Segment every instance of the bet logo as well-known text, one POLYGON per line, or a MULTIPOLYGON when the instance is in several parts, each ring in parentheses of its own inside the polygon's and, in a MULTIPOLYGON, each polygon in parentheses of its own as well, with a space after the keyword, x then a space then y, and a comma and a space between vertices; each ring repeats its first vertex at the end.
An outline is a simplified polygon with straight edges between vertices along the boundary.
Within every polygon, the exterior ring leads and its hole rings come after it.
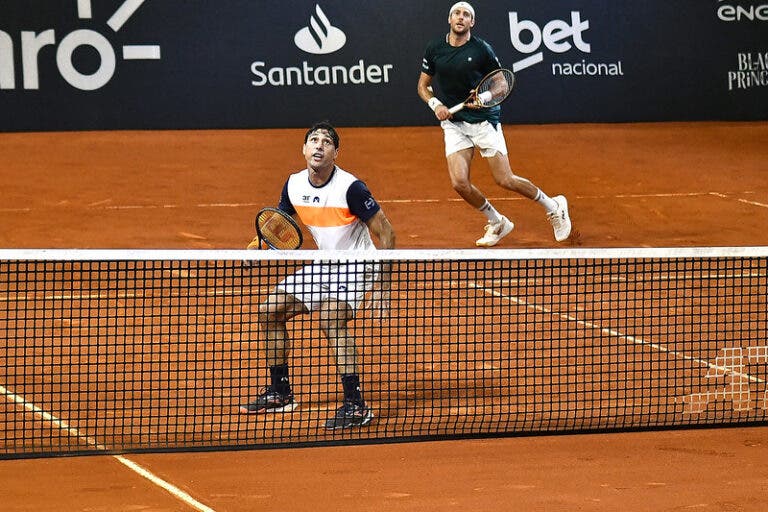
POLYGON ((529 56, 514 64, 513 71, 518 71, 525 68, 543 61, 543 52, 539 49, 543 45, 549 50, 555 53, 564 53, 570 50, 574 46, 583 53, 591 53, 591 45, 583 40, 583 33, 589 29, 589 21, 581 19, 580 11, 572 11, 570 23, 563 20, 553 20, 545 24, 543 28, 539 27, 536 23, 530 20, 519 20, 517 12, 509 12, 509 26, 511 43, 516 50, 529 56))

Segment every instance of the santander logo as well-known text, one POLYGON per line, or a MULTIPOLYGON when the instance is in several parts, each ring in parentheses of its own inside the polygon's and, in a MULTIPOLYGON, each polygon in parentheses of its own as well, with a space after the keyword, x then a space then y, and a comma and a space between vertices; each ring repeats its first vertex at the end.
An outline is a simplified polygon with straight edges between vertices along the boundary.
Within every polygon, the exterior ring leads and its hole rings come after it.
POLYGON ((309 26, 303 28, 296 33, 294 39, 296 46, 307 53, 316 54, 329 54, 337 51, 343 47, 346 42, 346 36, 343 31, 333 26, 318 4, 315 5, 315 13, 311 15, 309 26))
MULTIPOLYGON (((331 58, 334 62, 322 64, 314 63, 314 59, 304 60, 293 65, 271 65, 265 60, 253 60, 250 66, 252 77, 251 83, 254 87, 319 86, 385 84, 390 83, 394 67, 393 63, 379 64, 367 62, 364 58, 357 56, 352 63, 343 63, 337 58, 331 58)), ((300 29, 294 36, 294 44, 304 52, 316 55, 331 54, 343 48, 347 41, 347 35, 341 30, 333 26, 320 6, 316 4, 308 25, 300 29)))

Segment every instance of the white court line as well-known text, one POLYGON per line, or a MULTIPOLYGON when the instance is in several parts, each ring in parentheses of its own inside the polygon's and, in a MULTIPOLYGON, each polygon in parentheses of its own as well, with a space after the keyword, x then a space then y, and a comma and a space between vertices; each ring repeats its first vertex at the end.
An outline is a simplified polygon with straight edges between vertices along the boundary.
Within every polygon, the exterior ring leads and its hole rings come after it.
MULTIPOLYGON (((495 290, 491 290, 476 283, 468 282, 470 287, 504 300, 535 310, 540 311, 590 329, 596 329, 604 334, 639 345, 647 346, 661 352, 667 353, 685 360, 691 361, 714 370, 735 375, 757 383, 765 383, 765 380, 746 374, 734 371, 729 367, 719 366, 708 361, 690 356, 676 351, 671 350, 659 344, 646 341, 641 338, 629 335, 613 329, 603 327, 598 324, 592 322, 581 320, 569 314, 554 312, 552 309, 534 304, 531 304, 524 300, 513 296, 503 294, 495 290)), ((452 286, 458 287, 461 284, 457 282, 452 282, 452 286)))
POLYGON ((747 204, 764 208, 768 208, 768 204, 755 201, 751 201, 743 199, 737 199, 738 202, 741 202, 747 204))
POLYGON ((215 512, 215 510, 201 503, 188 494, 177 487, 162 479, 135 462, 119 455, 113 457, 132 470, 168 492, 186 504, 201 512, 215 512))
MULTIPOLYGON (((9 401, 22 406, 24 409, 73 437, 81 440, 86 444, 100 451, 108 451, 108 447, 99 443, 93 438, 81 432, 76 428, 71 426, 64 421, 49 413, 19 395, 13 393, 0 384, 0 394, 4 395, 9 401)), ((120 455, 112 455, 116 460, 151 482, 160 487, 184 503, 201 512, 215 512, 215 510, 201 503, 179 488, 155 475, 144 467, 120 455)))
MULTIPOLYGON (((640 194, 599 195, 589 196, 574 196, 573 199, 598 199, 621 198, 656 198, 679 197, 697 197, 711 195, 717 193, 709 192, 691 192, 689 193, 674 193, 640 194)), ((464 198, 456 197, 441 199, 382 199, 377 201, 382 204, 430 204, 446 202, 450 203, 457 202, 464 202, 464 198)), ((179 208, 184 206, 176 205, 165 205, 161 206, 153 205, 113 205, 109 206, 99 205, 93 205, 93 209, 104 209, 108 210, 125 209, 136 209, 179 208)), ((193 207, 201 208, 224 207, 234 208, 263 206, 259 203, 201 203, 193 205, 193 207)), ((493 202, 510 201, 520 201, 528 199, 515 195, 511 196, 495 197, 489 196, 488 200, 493 202)), ((747 194, 750 192, 741 192, 747 194)))
POLYGON ((688 193, 682 192, 677 192, 673 193, 667 193, 645 194, 617 194, 613 196, 592 196, 593 198, 600 199, 609 197, 620 198, 667 198, 690 197, 694 197, 710 195, 710 192, 692 192, 688 193))
MULTIPOLYGON (((93 209, 116 210, 127 210, 150 209, 171 209, 180 208, 180 205, 120 205, 116 206, 97 207, 93 209)), ((201 205, 196 205, 194 206, 198 207, 201 205)))
MULTIPOLYGON (((123 299, 146 298, 160 299, 173 298, 211 297, 234 296, 242 296, 247 294, 243 289, 236 288, 208 291, 204 293, 192 295, 179 292, 168 294, 151 295, 133 292, 126 292, 114 293, 109 291, 96 293, 66 293, 38 295, 39 292, 25 292, 11 296, 9 295, 0 295, 0 302, 18 302, 30 300, 45 300, 52 301, 75 300, 110 300, 123 299)), ((263 296, 265 293, 265 287, 257 291, 263 296)))
MULTIPOLYGON (((742 199, 734 198, 730 195, 717 192, 690 192, 686 193, 627 194, 605 195, 584 195, 568 197, 573 200, 635 199, 650 198, 673 198, 711 196, 734 200, 755 206, 768 208, 768 204, 742 199)), ((83 206, 88 209, 99 210, 123 210, 197 208, 245 208, 262 207, 262 203, 247 202, 241 203, 201 203, 190 205, 167 204, 161 205, 106 205, 103 200, 83 206)), ((453 203, 463 202, 463 198, 457 197, 440 199, 382 199, 377 201, 382 204, 418 204, 453 203)), ((494 202, 528 201, 525 197, 516 196, 493 197, 489 196, 488 200, 494 202)), ((9 213, 18 212, 31 212, 33 208, 5 208, 0 211, 9 213)), ((743 195, 753 194, 752 190, 732 193, 743 195)), ((52 205, 53 208, 69 207, 73 205, 52 205)))
POLYGON ((84 435, 77 429, 69 425, 64 421, 54 416, 18 395, 13 393, 0 384, 0 394, 2 394, 10 401, 16 404, 23 406, 27 411, 32 413, 39 417, 44 421, 52 424, 57 428, 72 436, 81 440, 98 450, 107 450, 107 447, 97 442, 94 438, 84 435))
MULTIPOLYGON (((740 279, 747 278, 766 277, 767 273, 756 271, 750 272, 718 273, 687 274, 683 276, 675 274, 660 274, 647 278, 640 275, 631 278, 611 275, 608 280, 609 282, 620 283, 649 283, 675 281, 683 282, 688 281, 731 279, 740 279)), ((534 286, 541 285, 545 279, 541 278, 527 278, 525 279, 495 279, 490 282, 499 285, 527 285, 534 286)))
MULTIPOLYGON (((734 199, 739 202, 763 208, 768 208, 768 204, 755 201, 751 201, 746 199, 740 198, 734 198, 729 195, 721 193, 716 192, 712 192, 709 194, 719 198, 728 199, 734 199)), ((754 192, 743 192, 740 194, 751 194, 754 192)))

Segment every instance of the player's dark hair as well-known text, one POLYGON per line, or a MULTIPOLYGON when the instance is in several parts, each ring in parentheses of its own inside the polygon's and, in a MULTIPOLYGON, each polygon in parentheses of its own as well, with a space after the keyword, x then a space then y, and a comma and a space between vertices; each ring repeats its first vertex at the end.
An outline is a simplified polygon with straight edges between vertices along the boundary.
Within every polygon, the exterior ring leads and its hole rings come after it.
POLYGON ((306 143, 311 133, 317 130, 322 130, 326 131, 331 138, 333 142, 335 148, 338 149, 340 144, 340 139, 334 127, 327 121, 320 121, 311 126, 308 130, 305 135, 304 143, 306 143))

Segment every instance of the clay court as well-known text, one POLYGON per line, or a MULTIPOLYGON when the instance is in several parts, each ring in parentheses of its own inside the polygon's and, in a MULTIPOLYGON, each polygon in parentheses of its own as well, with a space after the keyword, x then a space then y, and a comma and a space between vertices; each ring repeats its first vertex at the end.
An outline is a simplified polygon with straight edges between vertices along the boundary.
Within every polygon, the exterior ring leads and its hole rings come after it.
MULTIPOLYGON (((8 460, 0 462, 4 510, 211 510, 220 511, 271 510, 513 510, 656 511, 660 510, 761 511, 768 508, 768 431, 762 427, 532 437, 291 449, 8 460)), ((252 218, 260 207, 275 204, 287 174, 305 166, 300 151, 304 130, 126 132, 8 133, 0 135, 0 171, 3 177, 0 248, 127 248, 240 249, 253 237, 252 218)), ((513 169, 551 194, 567 195, 576 234, 565 246, 588 247, 765 246, 768 210, 768 123, 712 123, 695 123, 505 126, 513 169)), ((397 232, 398 248, 472 248, 485 222, 451 190, 442 153, 442 134, 438 127, 414 128, 341 128, 339 165, 362 178, 380 201, 397 232)), ((499 248, 559 248, 540 208, 495 187, 484 163, 478 159, 473 168, 473 180, 517 226, 499 248)))

